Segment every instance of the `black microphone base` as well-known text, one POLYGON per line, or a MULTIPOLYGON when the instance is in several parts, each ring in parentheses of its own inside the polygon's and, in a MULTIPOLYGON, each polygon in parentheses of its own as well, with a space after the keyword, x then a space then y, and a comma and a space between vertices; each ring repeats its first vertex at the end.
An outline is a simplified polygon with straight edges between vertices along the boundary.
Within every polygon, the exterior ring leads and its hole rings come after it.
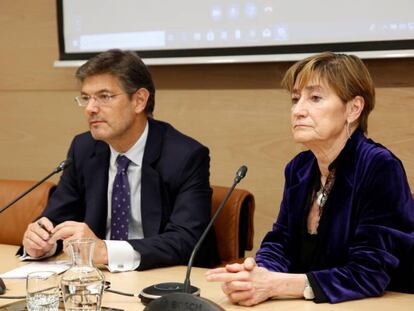
POLYGON ((2 279, 0 277, 0 295, 4 294, 6 290, 6 287, 2 279))
POLYGON ((145 307, 144 311, 169 311, 186 310, 209 311, 219 311, 226 310, 221 307, 215 303, 210 300, 191 294, 180 292, 175 293, 167 294, 158 299, 154 300, 145 307))
MULTIPOLYGON (((164 283, 160 283, 145 288, 140 292, 139 297, 144 305, 148 304, 152 301, 160 298, 164 296, 169 294, 180 293, 184 293, 184 284, 175 282, 168 282, 164 283)), ((187 295, 194 296, 200 296, 200 289, 191 285, 190 289, 190 293, 187 295)))

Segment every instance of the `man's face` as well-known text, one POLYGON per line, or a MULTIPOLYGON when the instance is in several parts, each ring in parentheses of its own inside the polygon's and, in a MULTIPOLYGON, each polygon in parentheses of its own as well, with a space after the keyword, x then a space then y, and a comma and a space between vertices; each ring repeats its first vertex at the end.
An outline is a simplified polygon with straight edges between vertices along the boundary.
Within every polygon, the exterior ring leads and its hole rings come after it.
POLYGON ((113 146, 122 145, 123 142, 129 140, 129 136, 133 133, 135 124, 137 122, 137 113, 136 106, 134 102, 134 94, 130 100, 130 95, 126 93, 122 87, 118 78, 110 74, 100 74, 88 77, 83 81, 81 89, 81 96, 90 99, 84 111, 92 135, 96 140, 101 140, 113 146))

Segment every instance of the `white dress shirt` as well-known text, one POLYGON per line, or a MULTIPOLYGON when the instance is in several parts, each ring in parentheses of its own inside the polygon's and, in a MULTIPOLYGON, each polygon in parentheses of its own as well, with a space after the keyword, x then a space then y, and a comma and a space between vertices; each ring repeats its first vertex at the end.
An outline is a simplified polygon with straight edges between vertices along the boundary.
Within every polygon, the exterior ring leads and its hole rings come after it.
MULTIPOLYGON (((120 153, 115 150, 110 146, 111 154, 108 175, 108 186, 107 199, 108 205, 106 229, 106 245, 108 253, 108 268, 111 272, 135 270, 140 265, 140 253, 134 250, 131 244, 126 241, 110 240, 112 200, 112 189, 117 170, 116 159, 120 153)), ((129 225, 128 239, 141 239, 144 237, 143 232, 141 214, 141 186, 142 164, 143 156, 148 134, 148 121, 144 131, 138 140, 128 151, 123 154, 131 161, 128 167, 127 174, 130 187, 131 199, 131 210, 129 225)))

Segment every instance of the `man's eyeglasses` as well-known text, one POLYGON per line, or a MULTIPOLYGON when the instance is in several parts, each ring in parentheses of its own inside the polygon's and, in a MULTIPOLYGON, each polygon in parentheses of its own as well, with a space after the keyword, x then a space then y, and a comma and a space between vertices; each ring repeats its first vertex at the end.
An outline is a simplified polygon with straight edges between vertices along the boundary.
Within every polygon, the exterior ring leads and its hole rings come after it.
POLYGON ((76 95, 75 100, 80 107, 86 107, 93 98, 97 104, 102 106, 107 105, 109 105, 116 96, 127 94, 128 93, 111 94, 105 93, 101 93, 103 94, 93 95, 95 96, 87 95, 83 95, 77 96, 76 95))

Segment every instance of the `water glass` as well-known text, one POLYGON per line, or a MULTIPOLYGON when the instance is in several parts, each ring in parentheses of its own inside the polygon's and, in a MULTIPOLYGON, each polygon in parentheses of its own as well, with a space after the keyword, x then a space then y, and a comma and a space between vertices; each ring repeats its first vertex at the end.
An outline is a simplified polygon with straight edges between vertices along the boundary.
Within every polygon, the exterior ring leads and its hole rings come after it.
POLYGON ((26 281, 26 293, 27 291, 26 299, 27 309, 30 311, 57 311, 59 306, 59 280, 58 276, 55 272, 47 271, 40 271, 36 272, 28 273, 26 281))

